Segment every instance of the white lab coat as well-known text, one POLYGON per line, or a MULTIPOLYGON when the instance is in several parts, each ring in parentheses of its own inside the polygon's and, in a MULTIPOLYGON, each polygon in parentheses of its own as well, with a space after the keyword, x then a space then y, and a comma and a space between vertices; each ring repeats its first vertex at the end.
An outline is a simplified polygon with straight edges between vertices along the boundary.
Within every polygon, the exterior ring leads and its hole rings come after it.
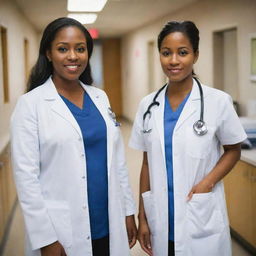
MULTIPOLYGON (((208 128, 208 133, 203 136, 197 136, 194 132, 192 125, 200 118, 200 93, 195 80, 191 93, 175 127, 172 140, 173 146, 173 173, 174 195, 175 256, 231 256, 231 249, 228 219, 227 215, 223 185, 220 181, 210 193, 194 194, 191 201, 187 202, 186 198, 192 187, 202 180, 205 175, 211 171, 220 157, 220 145, 236 144, 247 138, 232 105, 231 99, 226 93, 203 85, 205 107, 204 118, 208 128)), ((142 194, 147 219, 152 235, 153 256, 168 256, 168 198, 167 175, 165 157, 164 126, 164 102, 166 89, 164 89, 157 98, 160 103, 159 107, 155 106, 151 109, 152 116, 146 129, 152 128, 152 133, 142 133, 143 127, 143 115, 157 92, 147 95, 141 102, 135 120, 129 144, 132 148, 147 152, 148 159, 151 190, 142 194)))
MULTIPOLYGON (((26 255, 32 256, 40 255, 40 248, 57 240, 63 245, 68 256, 92 256, 87 192, 85 152, 80 127, 66 105, 58 94, 51 77, 42 85, 20 97, 11 120, 11 137, 13 168, 19 198, 24 215, 27 234, 27 244, 26 255)), ((130 255, 125 220, 125 216, 135 214, 135 206, 128 179, 128 175, 125 160, 123 143, 119 127, 116 127, 108 112, 109 103, 106 95, 103 91, 92 86, 81 84, 99 110, 105 121, 107 129, 107 154, 109 213, 110 245, 110 252, 111 256, 130 255)))

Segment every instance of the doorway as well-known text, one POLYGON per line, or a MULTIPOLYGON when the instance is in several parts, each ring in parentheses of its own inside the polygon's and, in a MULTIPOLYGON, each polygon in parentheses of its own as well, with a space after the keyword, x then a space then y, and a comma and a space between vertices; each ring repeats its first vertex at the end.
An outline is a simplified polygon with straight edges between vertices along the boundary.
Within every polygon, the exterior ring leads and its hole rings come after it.
POLYGON ((231 95, 234 101, 238 101, 238 69, 237 46, 237 28, 232 28, 222 31, 214 32, 213 37, 214 62, 214 84, 215 88, 222 90, 226 92, 231 95))

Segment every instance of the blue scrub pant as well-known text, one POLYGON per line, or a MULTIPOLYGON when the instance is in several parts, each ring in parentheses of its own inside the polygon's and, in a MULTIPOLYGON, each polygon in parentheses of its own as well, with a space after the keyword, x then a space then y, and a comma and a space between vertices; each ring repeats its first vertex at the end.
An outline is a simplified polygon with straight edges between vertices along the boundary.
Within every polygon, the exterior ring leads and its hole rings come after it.
POLYGON ((104 237, 99 239, 92 240, 92 244, 93 256, 108 256, 110 255, 109 248, 109 236, 104 237))

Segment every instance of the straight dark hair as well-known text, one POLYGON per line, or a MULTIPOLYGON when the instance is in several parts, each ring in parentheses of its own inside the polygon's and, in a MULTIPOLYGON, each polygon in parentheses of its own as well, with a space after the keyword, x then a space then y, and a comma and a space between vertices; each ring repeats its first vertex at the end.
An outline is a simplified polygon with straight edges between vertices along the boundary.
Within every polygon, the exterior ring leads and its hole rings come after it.
POLYGON ((86 39, 88 55, 88 63, 83 73, 80 75, 79 80, 88 85, 91 85, 93 81, 91 71, 89 60, 92 54, 93 48, 93 39, 88 31, 81 23, 74 19, 65 17, 63 17, 55 20, 48 24, 43 33, 42 38, 40 43, 39 54, 37 61, 35 65, 32 69, 27 85, 28 91, 30 91, 39 86, 43 84, 53 73, 53 68, 52 64, 48 59, 46 55, 47 51, 51 49, 51 45, 58 31, 65 27, 75 26, 81 30, 84 34, 86 39))

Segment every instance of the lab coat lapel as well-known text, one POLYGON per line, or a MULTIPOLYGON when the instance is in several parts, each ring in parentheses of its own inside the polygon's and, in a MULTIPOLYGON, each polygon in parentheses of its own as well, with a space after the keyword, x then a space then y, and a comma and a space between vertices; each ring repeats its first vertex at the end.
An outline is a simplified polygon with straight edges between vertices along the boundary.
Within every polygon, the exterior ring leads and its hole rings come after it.
POLYGON ((51 109, 63 118, 68 121, 71 125, 77 132, 80 137, 81 138, 82 138, 82 134, 79 126, 74 117, 68 108, 59 95, 51 78, 50 78, 46 81, 45 86, 45 94, 44 99, 51 104, 51 109))
MULTIPOLYGON (((195 81, 194 79, 193 81, 193 85, 190 96, 189 97, 183 109, 177 122, 175 127, 175 131, 177 131, 185 121, 186 120, 196 111, 195 101, 196 103, 199 99, 200 101, 200 95, 199 91, 198 86, 195 81)), ((199 120, 199 117, 198 118, 199 120)))
POLYGON ((158 107, 154 106, 151 111, 153 114, 155 123, 157 128, 157 132, 159 133, 160 142, 161 142, 162 153, 164 164, 165 162, 165 150, 164 131, 164 113, 165 97, 167 86, 163 90, 158 96, 156 100, 157 101, 161 104, 158 107))
POLYGON ((90 86, 83 84, 82 85, 83 87, 88 94, 95 105, 100 112, 106 124, 107 130, 107 158, 108 170, 110 170, 112 157, 113 151, 113 140, 114 142, 113 135, 114 137, 113 131, 113 127, 111 130, 113 120, 110 119, 108 112, 108 103, 104 98, 103 93, 102 93, 91 86, 90 86))

